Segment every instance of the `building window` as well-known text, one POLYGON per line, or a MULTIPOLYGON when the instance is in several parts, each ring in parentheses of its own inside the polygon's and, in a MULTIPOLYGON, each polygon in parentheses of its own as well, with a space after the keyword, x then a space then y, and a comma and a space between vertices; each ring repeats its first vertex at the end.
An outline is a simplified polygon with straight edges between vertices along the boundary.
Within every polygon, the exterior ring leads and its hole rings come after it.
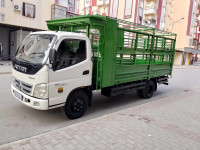
POLYGON ((124 19, 127 19, 132 17, 132 8, 133 0, 125 0, 125 8, 124 15, 124 19))
POLYGON ((195 5, 197 5, 195 0, 193 0, 193 4, 192 13, 190 27, 190 36, 192 34, 192 30, 195 22, 195 16, 196 8, 197 6, 195 5))
POLYGON ((140 0, 139 2, 138 15, 138 23, 141 24, 142 24, 143 16, 144 0, 140 0))
POLYGON ((162 30, 164 30, 165 24, 165 22, 164 21, 160 21, 160 25, 159 29, 162 30))
POLYGON ((72 12, 75 12, 75 0, 69 0, 68 3, 68 10, 72 12))
POLYGON ((85 0, 85 7, 89 7, 90 5, 90 0, 85 0))
POLYGON ((59 19, 66 18, 67 12, 67 7, 65 7, 57 5, 52 5, 52 19, 59 19))
POLYGON ((82 40, 74 40, 64 39, 60 44, 58 48, 56 53, 57 55, 57 59, 56 70, 58 70, 66 68, 80 63, 86 60, 87 55, 86 54, 86 41, 82 40))
POLYGON ((35 5, 30 4, 26 3, 23 3, 23 16, 30 17, 31 18, 35 18, 35 5))
POLYGON ((85 9, 85 14, 88 15, 89 13, 89 9, 91 8, 88 7, 86 8, 85 9))
POLYGON ((119 0, 115 0, 113 1, 112 12, 112 17, 117 18, 118 12, 118 8, 119 0))
POLYGON ((0 0, 0 3, 1 7, 5 7, 5 0, 0 0))
POLYGON ((166 9, 166 0, 163 0, 162 9, 161 13, 160 24, 159 28, 160 30, 164 30, 165 25, 165 21, 166 9))
POLYGON ((0 22, 5 22, 5 14, 2 14, 1 12, 0 17, 0 22))

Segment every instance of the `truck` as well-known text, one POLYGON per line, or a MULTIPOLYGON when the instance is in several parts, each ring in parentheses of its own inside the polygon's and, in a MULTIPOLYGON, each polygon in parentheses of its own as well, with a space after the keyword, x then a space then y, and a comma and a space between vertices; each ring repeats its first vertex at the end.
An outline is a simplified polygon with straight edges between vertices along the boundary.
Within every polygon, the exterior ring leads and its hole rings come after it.
POLYGON ((76 119, 83 116, 89 106, 91 106, 93 91, 100 90, 102 95, 109 97, 120 95, 132 90, 136 90, 139 97, 146 99, 151 98, 159 84, 163 84, 168 85, 168 79, 172 77, 172 73, 175 50, 176 37, 177 35, 150 27, 106 16, 92 15, 86 15, 67 18, 47 21, 48 31, 32 32, 24 39, 17 51, 13 62, 11 92, 20 102, 30 107, 41 110, 45 110, 62 107, 66 116, 70 119, 76 119))

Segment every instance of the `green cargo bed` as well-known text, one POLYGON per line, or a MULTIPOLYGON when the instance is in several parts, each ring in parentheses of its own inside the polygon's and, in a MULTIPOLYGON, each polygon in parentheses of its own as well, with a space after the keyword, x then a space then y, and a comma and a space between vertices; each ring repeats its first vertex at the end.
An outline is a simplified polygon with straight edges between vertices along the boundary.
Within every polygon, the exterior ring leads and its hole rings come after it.
POLYGON ((88 36, 91 42, 92 49, 93 53, 93 85, 98 89, 111 86, 118 84, 141 80, 148 80, 152 78, 163 76, 170 75, 172 74, 172 70, 174 58, 176 38, 176 34, 169 33, 145 26, 140 25, 126 21, 97 15, 88 15, 86 16, 76 16, 76 17, 54 20, 47 21, 47 23, 49 30, 76 32, 88 36))

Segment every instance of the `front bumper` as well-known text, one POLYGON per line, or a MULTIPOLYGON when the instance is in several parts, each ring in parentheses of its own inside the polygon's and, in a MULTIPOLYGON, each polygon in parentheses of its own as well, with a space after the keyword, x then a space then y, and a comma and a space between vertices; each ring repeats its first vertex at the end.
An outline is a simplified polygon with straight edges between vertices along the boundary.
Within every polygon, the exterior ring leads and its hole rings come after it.
POLYGON ((11 92, 16 99, 17 99, 24 104, 35 109, 44 110, 48 110, 49 108, 48 104, 48 100, 38 99, 27 95, 23 93, 16 88, 12 85, 11 86, 11 92), (14 91, 15 91, 23 96, 22 99, 23 100, 21 100, 14 95, 14 91))

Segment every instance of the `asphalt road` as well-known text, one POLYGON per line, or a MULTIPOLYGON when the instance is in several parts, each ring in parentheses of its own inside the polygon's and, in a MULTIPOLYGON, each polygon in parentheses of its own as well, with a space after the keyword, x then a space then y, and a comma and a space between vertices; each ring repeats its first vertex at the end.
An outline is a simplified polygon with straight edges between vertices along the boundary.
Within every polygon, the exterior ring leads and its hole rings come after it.
POLYGON ((0 129, 0 145, 6 143, 36 135, 56 129, 71 125, 80 122, 94 118, 114 112, 131 107, 139 105, 152 101, 158 100, 163 98, 172 96, 195 88, 200 87, 200 79, 199 77, 200 73, 200 69, 175 69, 173 72, 173 77, 170 81, 170 86, 162 85, 158 85, 158 90, 150 100, 144 100, 138 97, 137 96, 136 92, 130 92, 122 96, 111 98, 101 96, 99 92, 95 92, 93 98, 92 107, 90 107, 86 113, 82 118, 75 120, 69 120, 63 117, 61 113, 60 109, 56 109, 45 111, 36 110, 28 107, 22 104, 13 97, 10 92, 11 74, 0 74, 0 129))

